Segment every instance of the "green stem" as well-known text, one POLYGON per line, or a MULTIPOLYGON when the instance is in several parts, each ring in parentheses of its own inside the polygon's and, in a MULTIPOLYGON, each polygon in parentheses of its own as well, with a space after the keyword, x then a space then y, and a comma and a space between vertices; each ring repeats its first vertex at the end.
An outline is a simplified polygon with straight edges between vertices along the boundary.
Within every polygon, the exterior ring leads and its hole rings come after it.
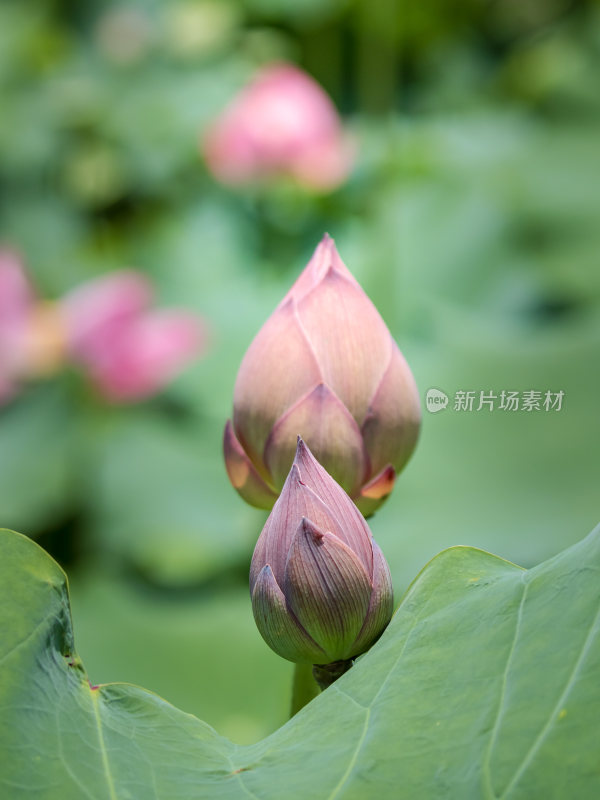
POLYGON ((308 664, 295 664, 292 692, 291 712, 290 716, 293 716, 311 700, 319 694, 320 690, 312 674, 312 665, 308 664))

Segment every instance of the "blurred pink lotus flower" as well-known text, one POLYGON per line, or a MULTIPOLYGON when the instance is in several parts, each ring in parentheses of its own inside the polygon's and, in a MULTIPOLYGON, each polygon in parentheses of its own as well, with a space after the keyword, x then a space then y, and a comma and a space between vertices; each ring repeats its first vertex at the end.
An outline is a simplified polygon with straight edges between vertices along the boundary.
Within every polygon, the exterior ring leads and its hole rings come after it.
POLYGON ((20 258, 12 250, 0 250, 0 404, 7 402, 18 393, 24 381, 56 373, 69 359, 84 369, 102 395, 113 402, 132 402, 156 393, 202 350, 206 336, 205 326, 197 316, 178 310, 152 310, 152 286, 144 276, 134 271, 121 271, 85 283, 54 304, 37 298, 20 258))
POLYGON ((153 293, 150 282, 140 273, 124 270, 89 281, 66 295, 60 303, 66 324, 68 348, 71 359, 85 370, 100 393, 112 402, 133 402, 155 394, 181 371, 183 367, 196 357, 204 346, 206 335, 205 327, 197 316, 180 310, 155 310, 150 308, 153 293))
POLYGON ((412 373, 379 313, 340 258, 333 240, 326 234, 303 272, 255 337, 242 360, 235 385, 233 421, 226 424, 224 436, 225 463, 231 483, 249 504, 270 509, 282 488, 294 457, 297 435, 301 435, 325 469, 344 488, 364 515, 371 515, 391 493, 396 476, 410 458, 417 441, 421 417, 419 395, 412 373))
POLYGON ((326 192, 333 190, 346 179, 354 159, 354 145, 343 130, 335 107, 325 92, 310 76, 291 64, 277 63, 266 67, 238 94, 206 133, 203 144, 204 153, 209 168, 217 179, 227 184, 243 184, 264 177, 288 174, 310 190, 326 192))

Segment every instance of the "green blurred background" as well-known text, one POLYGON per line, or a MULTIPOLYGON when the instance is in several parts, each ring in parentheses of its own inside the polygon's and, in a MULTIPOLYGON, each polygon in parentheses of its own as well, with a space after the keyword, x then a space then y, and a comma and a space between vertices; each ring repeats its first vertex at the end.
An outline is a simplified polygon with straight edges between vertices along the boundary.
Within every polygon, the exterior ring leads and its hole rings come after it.
POLYGON ((370 524, 391 565, 397 598, 428 559, 448 545, 472 544, 529 567, 582 538, 598 519, 598 449, 600 378, 600 94, 598 86, 600 3, 562 0, 378 0, 244 0, 183 0, 179 2, 4 2, 0 3, 0 238, 21 250, 42 294, 52 297, 99 273, 131 265, 151 275, 163 304, 185 305, 203 315, 212 329, 209 352, 159 396, 142 404, 120 408, 101 404, 72 374, 34 385, 0 413, 0 524, 36 537, 69 571, 78 648, 93 682, 124 680, 144 685, 239 742, 255 741, 285 722, 292 667, 269 651, 254 627, 247 589, 247 564, 266 515, 247 508, 228 484, 219 445, 239 362, 253 335, 290 285, 327 229, 334 237, 343 258, 376 304, 411 364, 422 394, 436 386, 452 397, 447 410, 424 416, 421 440, 392 497, 370 524), (347 183, 333 194, 317 197, 285 181, 236 191, 219 186, 208 174, 197 147, 202 130, 259 65, 282 57, 303 67, 327 89, 359 142, 357 165, 347 183), (565 391, 561 412, 453 411, 454 391, 532 390, 565 391))

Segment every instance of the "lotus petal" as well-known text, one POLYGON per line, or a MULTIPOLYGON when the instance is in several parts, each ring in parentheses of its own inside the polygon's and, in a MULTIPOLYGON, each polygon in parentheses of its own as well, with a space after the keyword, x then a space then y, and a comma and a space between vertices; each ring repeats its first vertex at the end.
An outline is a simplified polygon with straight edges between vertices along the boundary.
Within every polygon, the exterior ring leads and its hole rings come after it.
POLYGON ((262 479, 249 459, 236 437, 231 423, 228 419, 225 427, 223 444, 226 469, 231 483, 246 502, 258 508, 271 509, 278 497, 262 479))
POLYGON ((288 610, 285 598, 273 575, 268 563, 260 572, 252 593, 252 608, 257 627, 267 644, 282 657, 295 662, 316 663, 324 658, 324 651, 303 629, 288 610))
POLYGON ((267 439, 274 424, 285 411, 300 397, 323 379, 313 351, 299 322, 292 300, 274 312, 255 337, 244 357, 238 373, 234 391, 234 410, 233 425, 238 439, 259 472, 265 479, 269 477, 261 460, 267 439))
POLYGON ((351 647, 363 625, 369 606, 372 590, 371 581, 359 559, 351 549, 334 535, 323 531, 303 517, 290 548, 285 571, 284 594, 299 622, 307 632, 326 652, 327 659, 318 663, 327 663, 353 656, 351 647))
POLYGON ((388 464, 382 471, 363 486, 358 496, 354 496, 354 500, 359 510, 365 518, 371 516, 385 501, 393 489, 395 483, 396 473, 393 467, 388 464))
POLYGON ((383 631, 389 622, 393 611, 393 587, 389 567, 378 545, 373 540, 373 574, 372 583, 373 587, 368 610, 363 626, 357 638, 353 644, 353 654, 358 655, 370 647, 383 631))
POLYGON ((302 482, 298 466, 294 464, 278 499, 265 525, 257 543, 251 564, 251 588, 263 564, 269 563, 278 582, 283 584, 287 555, 298 526, 298 521, 304 517, 309 517, 319 526, 332 532, 343 540, 349 543, 346 531, 339 523, 329 507, 307 486, 302 482))
POLYGON ((324 380, 340 399, 360 426, 367 413, 374 389, 379 384, 389 360, 392 344, 391 335, 373 304, 355 281, 351 281, 336 269, 330 268, 322 279, 298 304, 298 315, 314 352, 324 380))
POLYGON ((415 382, 409 367, 397 346, 393 343, 392 353, 386 370, 369 404, 368 412, 361 429, 366 448, 371 460, 372 474, 377 474, 388 464, 392 464, 397 473, 402 469, 412 453, 417 442, 421 420, 420 400, 415 382))
POLYGON ((345 492, 318 462, 314 457, 304 441, 299 437, 294 463, 299 469, 300 480, 320 498, 344 532, 344 540, 358 556, 368 574, 371 575, 373 567, 371 541, 372 537, 369 527, 354 503, 345 492))
POLYGON ((358 426, 343 404, 325 384, 321 383, 290 408, 275 424, 265 446, 264 459, 276 487, 282 486, 293 462, 298 435, 308 442, 313 453, 326 471, 336 475, 337 482, 351 495, 358 490, 365 474, 366 462, 362 439, 358 426))

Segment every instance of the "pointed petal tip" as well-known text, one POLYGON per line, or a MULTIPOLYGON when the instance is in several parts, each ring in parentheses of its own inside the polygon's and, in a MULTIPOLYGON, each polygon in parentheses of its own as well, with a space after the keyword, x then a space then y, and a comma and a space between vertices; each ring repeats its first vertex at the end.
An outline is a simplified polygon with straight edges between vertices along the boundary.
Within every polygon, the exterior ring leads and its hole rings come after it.
POLYGON ((330 272, 341 272, 345 274, 347 270, 340 256, 334 240, 328 233, 325 233, 315 249, 312 257, 306 269, 312 273, 314 281, 311 288, 313 288, 326 278, 330 272))
POLYGON ((318 545, 322 543, 324 536, 324 532, 309 519, 305 517, 302 517, 298 530, 304 534, 313 544, 318 545))
POLYGON ((253 568, 254 565, 251 564, 250 575, 250 595, 253 596, 257 584, 264 581, 269 582, 272 580, 276 582, 271 566, 267 563, 256 572, 253 568))
POLYGON ((302 459, 306 446, 300 434, 297 434, 296 439, 296 449, 292 463, 291 470, 298 469, 298 464, 302 459))
POLYGON ((343 277, 354 285, 358 284, 352 273, 348 268, 342 258, 337 247, 334 238, 329 233, 325 233, 314 252, 313 258, 309 264, 313 264, 318 279, 317 284, 327 279, 343 277))
POLYGON ((303 483, 300 471, 295 460, 290 469, 290 479, 300 484, 304 484, 303 483))
POLYGON ((314 464, 320 467, 319 463, 314 456, 306 443, 300 435, 298 438, 296 452, 292 465, 292 469, 296 469, 299 481, 303 484, 305 484, 306 469, 314 464))
POLYGON ((334 240, 329 233, 325 233, 315 250, 323 254, 328 263, 328 267, 331 268, 334 264, 334 262, 341 260, 334 240))
POLYGON ((295 457, 293 463, 295 465, 308 455, 306 454, 312 455, 308 447, 302 437, 298 433, 297 438, 297 444, 295 457))

